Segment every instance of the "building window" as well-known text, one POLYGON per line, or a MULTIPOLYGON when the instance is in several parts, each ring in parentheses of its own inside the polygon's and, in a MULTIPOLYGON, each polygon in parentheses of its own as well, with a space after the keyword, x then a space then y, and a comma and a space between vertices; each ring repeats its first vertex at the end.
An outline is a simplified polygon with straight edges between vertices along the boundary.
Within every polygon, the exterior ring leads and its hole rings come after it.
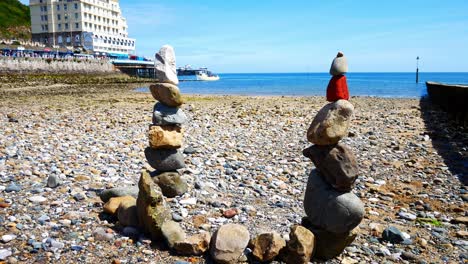
POLYGON ((65 23, 65 29, 68 29, 69 28, 68 23, 65 23))
POLYGON ((48 15, 46 15, 44 17, 46 22, 47 20, 48 22, 48 15))
POLYGON ((74 6, 75 9, 78 9, 78 3, 75 3, 74 6))
POLYGON ((45 26, 43 25, 41 25, 42 31, 45 31, 45 26))
POLYGON ((61 15, 59 14, 57 14, 57 20, 61 20, 61 15))
POLYGON ((75 19, 78 19, 78 15, 79 17, 78 13, 75 13, 75 19))
POLYGON ((67 4, 63 4, 64 8, 64 10, 67 10, 67 4))
POLYGON ((44 8, 44 12, 47 12, 47 6, 44 6, 43 10, 44 8))
POLYGON ((78 29, 79 29, 79 23, 75 23, 75 28, 78 29))
POLYGON ((58 29, 61 30, 62 28, 62 24, 58 24, 58 29))

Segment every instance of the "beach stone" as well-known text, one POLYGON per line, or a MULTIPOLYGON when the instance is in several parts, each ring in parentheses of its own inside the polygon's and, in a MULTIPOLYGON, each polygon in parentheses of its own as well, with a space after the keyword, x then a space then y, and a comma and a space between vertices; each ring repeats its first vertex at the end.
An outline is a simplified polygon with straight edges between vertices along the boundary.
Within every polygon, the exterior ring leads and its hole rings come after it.
POLYGON ((12 255, 12 251, 9 249, 0 249, 0 260, 3 260, 1 261, 5 260, 12 255))
POLYGON ((153 112, 153 117, 152 121, 153 125, 163 126, 166 125, 176 125, 180 126, 186 123, 187 122, 187 118, 186 114, 182 111, 182 109, 175 107, 169 107, 159 102, 155 104, 153 112))
POLYGON ((173 249, 179 254, 181 255, 190 256, 198 256, 202 255, 208 250, 211 238, 210 234, 207 232, 202 232, 202 233, 191 236, 182 241, 175 242, 173 249))
POLYGON ((101 199, 104 203, 108 202, 110 198, 117 197, 127 196, 131 196, 137 199, 139 191, 138 186, 127 186, 125 187, 119 187, 103 190, 99 195, 101 199))
POLYGON ((1 239, 3 243, 7 243, 17 238, 17 236, 12 234, 5 234, 7 235, 3 235, 1 238, 1 239))
POLYGON ((341 191, 350 191, 352 188, 355 181, 358 176, 358 167, 356 158, 349 148, 342 144, 335 145, 324 146, 314 145, 304 150, 302 154, 312 160, 320 174, 334 189, 341 191))
POLYGON ((143 171, 140 178, 138 186, 139 186, 139 194, 137 200, 137 210, 139 222, 139 226, 142 227, 145 233, 149 234, 152 240, 156 241, 161 240, 162 236, 161 228, 163 223, 171 219, 171 213, 168 207, 160 189, 153 181, 147 171, 143 171))
POLYGON ((315 243, 315 237, 313 233, 309 230, 302 226, 296 225, 291 227, 290 235, 290 239, 281 253, 281 257, 284 262, 288 264, 307 264, 310 260, 314 251, 315 243))
POLYGON ((136 200, 132 196, 131 199, 122 200, 118 208, 117 212, 117 216, 119 221, 122 226, 129 226, 138 227, 139 225, 138 213, 136 204, 136 200))
POLYGON ((114 235, 110 233, 107 233, 105 229, 102 227, 97 227, 93 232, 93 238, 94 236, 95 240, 102 241, 111 241, 114 237, 114 235))
POLYGON ((145 156, 150 166, 159 171, 164 172, 170 171, 174 171, 178 169, 185 168, 184 158, 182 154, 178 150, 174 149, 154 149, 149 147, 145 149, 145 156))
POLYGON ((265 233, 259 235, 250 241, 249 247, 252 251, 254 258, 261 262, 272 261, 275 257, 279 255, 280 251, 286 246, 286 242, 279 234, 275 232, 265 233))
POLYGON ((161 227, 161 232, 164 237, 167 244, 170 248, 173 248, 175 243, 180 241, 184 241, 186 239, 186 235, 184 231, 181 227, 179 223, 178 223, 171 220, 164 222, 161 227))
POLYGON ((149 139, 150 147, 156 149, 176 149, 181 147, 183 139, 183 135, 182 130, 179 126, 157 126, 151 125, 149 131, 149 139))
POLYGON ((103 208, 104 212, 112 215, 116 214, 119 207, 122 202, 128 201, 132 201, 136 202, 136 198, 135 198, 131 196, 123 196, 121 197, 114 197, 109 199, 107 203, 104 204, 103 208))
POLYGON ((249 232, 244 226, 237 224, 228 224, 220 227, 214 234, 211 240, 210 252, 213 259, 216 263, 229 264, 234 263, 238 263, 239 259, 242 255, 249 242, 250 236, 249 232))
POLYGON ((153 181, 160 187, 164 196, 171 198, 178 196, 182 196, 181 195, 187 192, 188 188, 186 181, 182 179, 181 175, 177 172, 165 172, 153 177, 153 181))
POLYGON ((48 198, 41 196, 32 196, 28 198, 29 201, 33 203, 42 203, 48 200, 46 199, 48 198))
POLYGON ((155 67, 156 77, 160 82, 164 82, 171 83, 177 85, 179 82, 177 76, 176 61, 175 52, 173 47, 169 45, 165 45, 155 54, 155 67))
POLYGON ((349 232, 341 234, 332 233, 324 230, 313 229, 312 231, 316 238, 316 244, 314 256, 314 259, 330 260, 338 256, 354 241, 357 236, 359 228, 356 228, 349 232))
POLYGON ((360 199, 354 194, 350 192, 339 192, 329 185, 323 178, 319 176, 316 170, 312 170, 309 176, 308 182, 305 193, 304 202, 304 209, 311 224, 318 229, 319 229, 339 234, 347 233, 356 227, 361 221, 364 215, 364 206, 360 199))
POLYGON ((395 244, 403 242, 405 239, 405 237, 403 233, 397 228, 393 226, 390 226, 383 231, 382 235, 382 239, 385 241, 391 242, 391 243, 395 244))
POLYGON ((47 180, 47 187, 51 188, 55 188, 61 184, 60 178, 56 175, 50 175, 47 180))
POLYGON ((172 107, 177 107, 181 106, 185 102, 181 94, 179 89, 176 85, 167 83, 155 83, 157 84, 150 85, 150 91, 154 99, 167 106, 172 107))
POLYGON ((346 100, 338 100, 338 101, 325 105, 317 114, 313 120, 307 132, 307 138, 309 142, 319 145, 330 145, 338 143, 343 138, 347 135, 354 109, 354 106, 346 100))
POLYGON ((348 63, 346 58, 342 52, 338 52, 337 56, 336 56, 331 65, 329 73, 334 76, 341 75, 342 75, 348 72, 348 63))

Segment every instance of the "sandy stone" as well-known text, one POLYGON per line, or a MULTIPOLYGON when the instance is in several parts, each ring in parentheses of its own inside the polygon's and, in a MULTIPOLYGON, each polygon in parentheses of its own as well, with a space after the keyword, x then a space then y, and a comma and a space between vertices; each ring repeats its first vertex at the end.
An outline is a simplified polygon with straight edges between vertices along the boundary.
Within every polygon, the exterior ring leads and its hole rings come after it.
POLYGON ((307 132, 307 138, 309 142, 319 145, 330 145, 338 143, 343 138, 347 135, 351 120, 354 110, 354 106, 346 100, 338 100, 338 101, 325 105, 317 114, 313 120, 307 132))
POLYGON ((312 256, 314 250, 315 244, 315 239, 314 234, 303 226, 296 225, 292 227, 291 226, 290 239, 281 253, 281 257, 284 262, 288 264, 307 264, 310 260, 312 256))
POLYGON ((156 149, 176 149, 181 147, 183 139, 183 134, 182 129, 178 126, 157 126, 151 125, 149 131, 149 143, 151 148, 156 149))
POLYGON ((237 224, 228 224, 220 227, 215 233, 212 238, 210 247, 212 259, 217 263, 227 264, 231 264, 238 263, 239 259, 243 253, 249 242, 250 236, 248 230, 244 226, 237 224))
POLYGON ((161 227, 161 232, 164 237, 167 244, 170 248, 173 248, 176 242, 183 241, 186 239, 186 235, 184 231, 181 227, 179 223, 170 220, 165 222, 164 222, 161 227))
POLYGON ((176 252, 181 255, 192 256, 198 256, 202 255, 208 250, 211 237, 209 233, 205 232, 191 236, 187 238, 183 241, 175 242, 174 247, 173 247, 176 252))
POLYGON ((136 204, 136 200, 132 196, 131 198, 133 199, 122 200, 118 208, 117 213, 118 219, 121 225, 125 226, 129 226, 138 227, 139 225, 137 208, 136 204))
POLYGON ((276 231, 271 233, 264 233, 259 235, 250 241, 249 246, 252 250, 252 254, 257 260, 261 262, 272 261, 275 257, 279 255, 280 251, 286 246, 286 242, 276 231))
POLYGON ((111 198, 108 202, 104 204, 103 208, 104 212, 112 215, 116 214, 119 207, 122 202, 127 201, 132 201, 136 202, 136 200, 134 197, 130 196, 124 196, 122 197, 115 197, 111 198))

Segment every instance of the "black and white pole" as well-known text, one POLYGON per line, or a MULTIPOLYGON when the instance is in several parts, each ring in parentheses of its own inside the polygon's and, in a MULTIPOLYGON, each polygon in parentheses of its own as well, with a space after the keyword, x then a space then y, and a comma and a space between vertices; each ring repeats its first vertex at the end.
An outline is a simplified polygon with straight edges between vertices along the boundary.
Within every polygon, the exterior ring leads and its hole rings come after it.
POLYGON ((419 83, 419 56, 416 58, 417 62, 416 77, 416 83, 419 83))

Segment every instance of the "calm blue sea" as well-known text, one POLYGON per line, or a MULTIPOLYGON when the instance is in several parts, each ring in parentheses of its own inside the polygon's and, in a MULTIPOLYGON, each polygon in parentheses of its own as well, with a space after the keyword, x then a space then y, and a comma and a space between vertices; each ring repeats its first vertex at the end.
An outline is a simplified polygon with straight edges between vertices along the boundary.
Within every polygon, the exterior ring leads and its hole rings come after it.
MULTIPOLYGON (((231 95, 281 95, 290 96, 325 95, 327 85, 331 77, 328 73, 263 73, 261 74, 250 73, 246 74, 219 74, 221 80, 212 82, 200 81, 191 81, 181 82, 179 87, 183 93, 190 94, 208 94, 231 95)), ((420 80, 419 84, 415 84, 415 73, 348 73, 347 78, 350 95, 362 96, 416 98, 427 94, 425 83, 427 81, 433 81, 458 84, 468 84, 468 73, 420 73, 420 80)), ((149 88, 141 88, 137 90, 147 92, 149 88)))

